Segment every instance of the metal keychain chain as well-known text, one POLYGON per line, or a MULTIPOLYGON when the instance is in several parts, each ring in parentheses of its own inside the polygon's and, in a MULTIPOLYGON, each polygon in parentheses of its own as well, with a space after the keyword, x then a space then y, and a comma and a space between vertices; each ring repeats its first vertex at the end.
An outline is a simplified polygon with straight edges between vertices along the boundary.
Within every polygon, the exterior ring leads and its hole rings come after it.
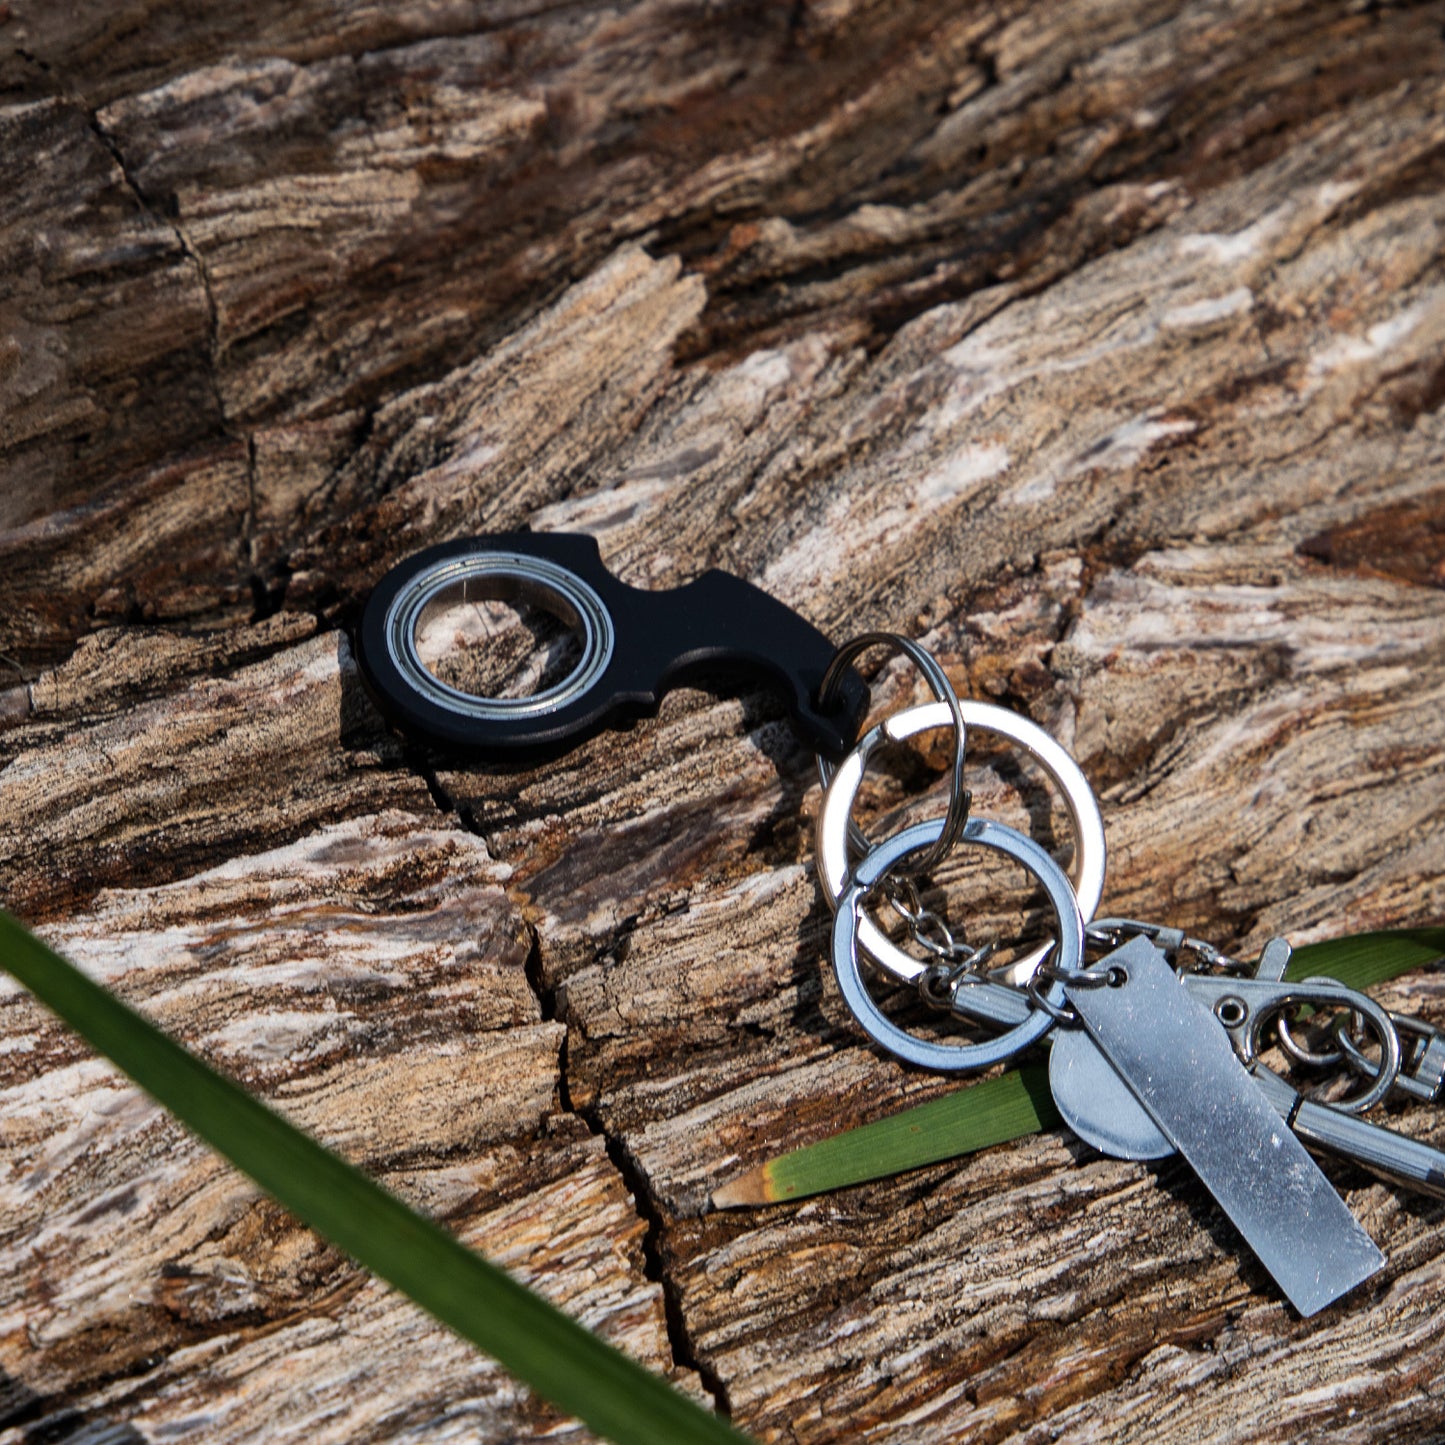
MULTIPOLYGON (((926 1001, 938 1008, 952 1009, 961 988, 1001 982, 987 972, 998 944, 971 945, 958 938, 942 914, 923 905, 918 881, 947 853, 936 843, 914 857, 905 857, 873 883, 868 901, 883 900, 903 921, 910 939, 929 959, 916 961, 881 934, 869 935, 866 920, 859 920, 860 946, 871 963, 900 981, 912 982, 926 1001)), ((1290 1033, 1290 1016, 1281 1003, 1273 1018, 1280 1046, 1294 1061, 1316 1066, 1345 1065, 1353 1075, 1372 1079, 1371 1104, 1391 1086, 1416 1097, 1435 1097, 1445 1090, 1445 1034, 1422 1022, 1386 1015, 1371 1005, 1375 1036, 1387 1035, 1383 1059, 1370 1059, 1361 1046, 1361 1010, 1349 1010, 1350 1032, 1336 1031, 1336 1048, 1328 1053, 1306 1050, 1290 1033), (1397 1076, 1389 1059, 1409 1059, 1397 1076), (1411 1038, 1410 1052, 1403 1052, 1402 1033, 1411 1038)), ((968 714, 974 710, 974 726, 987 727, 1031 751, 1062 790, 1078 840, 1081 913, 1102 893, 1102 823, 1091 788, 1065 753, 1044 753, 1031 723, 1000 710, 963 702, 950 709, 955 736, 955 764, 951 777, 948 834, 956 837, 954 818, 966 815, 969 799, 957 761, 963 754, 968 714)), ((826 795, 819 816, 819 868, 826 896, 837 907, 852 865, 838 866, 840 828, 845 828, 849 857, 865 857, 875 849, 851 818, 863 770, 878 742, 912 736, 931 727, 947 725, 934 708, 914 708, 896 714, 864 736, 841 766, 817 760, 826 795)), ((1255 967, 1176 927, 1131 918, 1113 917, 1089 920, 1085 930, 1086 948, 1113 950, 1134 937, 1148 938, 1175 966, 1194 974, 1248 975, 1255 967)), ((1063 1006, 1048 1004, 1044 985, 1055 980, 1085 987, 1106 981, 1106 975, 1081 965, 1068 970, 1044 957, 1048 948, 1037 950, 1007 972, 1036 1008, 1059 1010, 1055 1017, 1072 1018, 1063 1006)), ((839 649, 838 657, 847 663, 868 647, 882 644, 897 647, 917 663, 937 696, 942 670, 921 645, 896 635, 872 632, 839 649)), ((999 1021, 985 1006, 981 1016, 999 1021)))
MULTIPOLYGON (((1445 1036, 1427 1026, 1401 1025, 1368 997, 1328 980, 1285 981, 1290 946, 1273 939, 1252 967, 1177 928, 1118 917, 1085 924, 1102 891, 1102 824, 1096 861, 1091 848, 1098 804, 1075 766, 1029 746, 1064 793, 1076 833, 1076 873, 1089 879, 1086 900, 1047 854, 1005 826, 971 816, 953 847, 983 843, 1023 863, 1043 889, 1056 919, 1054 940, 1006 970, 990 971, 993 949, 964 945, 938 913, 921 905, 918 877, 941 858, 945 824, 918 824, 874 845, 852 827, 852 809, 869 755, 881 740, 895 738, 952 721, 961 755, 969 704, 962 703, 945 718, 934 708, 909 710, 872 729, 837 768, 819 767, 827 785, 818 823, 818 873, 835 912, 833 961, 840 988, 855 1017, 873 1039, 907 1062, 949 1073, 983 1068, 1041 1042, 1051 1043, 1048 1078, 1061 1114, 1082 1138, 1108 1153, 1139 1160, 1181 1152, 1301 1314, 1314 1313, 1376 1272, 1385 1262, 1303 1146, 1338 1152, 1393 1179, 1445 1196, 1445 1155, 1357 1117, 1394 1090, 1435 1098, 1445 1087, 1445 1036), (873 999, 864 976, 864 959, 877 971, 914 985, 930 1004, 970 1022, 1004 1028, 992 1039, 955 1045, 917 1037, 890 1019, 873 999), (1330 1105, 1305 1098, 1260 1059, 1267 1033, 1294 1062, 1342 1066, 1366 1087, 1330 1105), (1290 1021, 1311 1008, 1339 1018, 1328 1050, 1310 1050, 1290 1032, 1290 1021), (867 910, 883 902, 902 915, 910 938, 930 959, 920 963, 870 923, 867 910)), ((956 812, 964 783, 955 769, 950 814, 956 812)), ((992 729, 1019 740, 1019 719, 992 729)))

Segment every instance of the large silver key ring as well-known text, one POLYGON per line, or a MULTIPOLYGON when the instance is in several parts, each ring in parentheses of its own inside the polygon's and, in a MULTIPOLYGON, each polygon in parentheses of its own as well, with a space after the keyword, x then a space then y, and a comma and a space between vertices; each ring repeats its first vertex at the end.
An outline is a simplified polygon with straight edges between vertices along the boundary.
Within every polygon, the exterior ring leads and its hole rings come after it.
MULTIPOLYGON (((1000 1036, 977 1044, 948 1045, 915 1038, 886 1017, 866 989, 859 954, 860 922, 867 922, 862 910, 868 894, 908 854, 931 846, 943 832, 941 820, 916 824, 878 845, 860 862, 839 901, 832 937, 832 959, 842 993, 857 1021, 874 1040, 903 1060, 943 1073, 975 1070, 999 1063, 1038 1041, 1055 1022, 1051 1013, 1041 1008, 1000 1036)), ((959 841, 992 848, 1018 861, 1040 881, 1055 915, 1056 968, 1060 974, 1075 972, 1083 963, 1084 927, 1075 893, 1062 869, 1038 843, 1013 829, 985 818, 969 819, 959 841)), ((1045 1002, 1061 1009, 1064 1001, 1064 983, 1055 977, 1041 993, 1045 1002)))
MULTIPOLYGON (((1106 848, 1102 817, 1092 789, 1076 763, 1058 743, 1033 722, 1009 710, 978 701, 962 700, 959 705, 965 726, 998 735, 1019 746, 1036 761, 1062 793, 1076 842, 1070 877, 1084 920, 1092 919, 1102 895, 1105 874, 1106 848)), ((825 896, 835 911, 842 911, 841 901, 849 882, 849 824, 854 803, 871 754, 881 743, 902 741, 924 731, 953 725, 952 709, 942 704, 927 704, 903 710, 869 730, 833 772, 818 817, 816 853, 825 896)), ((928 966, 891 941, 871 918, 863 914, 858 921, 858 945, 863 954, 901 982, 915 983, 928 966)), ((1053 946, 1047 942, 1020 956, 1004 975, 1010 983, 1024 984, 1053 946)))

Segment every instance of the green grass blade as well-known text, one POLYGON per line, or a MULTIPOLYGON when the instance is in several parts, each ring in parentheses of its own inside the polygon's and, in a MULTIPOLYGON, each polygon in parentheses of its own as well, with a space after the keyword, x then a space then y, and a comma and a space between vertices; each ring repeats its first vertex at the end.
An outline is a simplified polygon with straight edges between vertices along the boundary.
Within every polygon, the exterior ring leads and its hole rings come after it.
POLYGON ((1363 933, 1301 946, 1295 950, 1286 972, 1287 979, 1299 979, 1312 976, 1329 977, 1361 992, 1445 955, 1445 928, 1420 928, 1363 933))
POLYGON ((821 1192, 903 1172, 1056 1126, 1061 1122, 1051 1096, 1045 1064, 1032 1064, 866 1125, 847 1130, 774 1159, 713 1193, 714 1206, 727 1208, 804 1198, 821 1192))
POLYGON ((0 964, 34 995, 215 1149, 303 1221, 464 1338, 474 1343, 550 1402, 618 1445, 745 1445, 746 1437, 601 1340, 316 1142, 175 1043, 0 911, 0 964))
MULTIPOLYGON (((840 1133, 768 1161, 714 1192, 713 1203, 720 1208, 741 1207, 801 1198, 954 1158, 1061 1124, 1053 1104, 1044 1065, 1032 1064, 899 1113, 840 1133)), ((1287 977, 1328 976, 1360 991, 1445 955, 1445 929, 1431 928, 1368 933, 1302 946, 1294 952, 1287 977)))

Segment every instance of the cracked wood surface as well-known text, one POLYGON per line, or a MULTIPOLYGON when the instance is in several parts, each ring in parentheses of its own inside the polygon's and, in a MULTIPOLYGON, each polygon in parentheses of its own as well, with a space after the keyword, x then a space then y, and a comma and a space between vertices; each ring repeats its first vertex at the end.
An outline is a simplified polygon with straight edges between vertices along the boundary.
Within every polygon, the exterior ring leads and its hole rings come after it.
MULTIPOLYGON (((0 893, 5 904, 192 1046, 613 1340, 771 1441, 1435 1441, 1445 1429, 1445 1208, 1332 1162, 1325 1166, 1391 1264, 1342 1305, 1298 1321, 1181 1168, 1103 1161, 1060 1132, 795 1206, 708 1214, 709 1192, 763 1157, 951 1088, 864 1047, 824 964, 827 916, 808 867, 817 785, 775 702, 750 692, 674 694, 653 719, 540 767, 462 768, 388 736, 358 686, 347 630, 380 571, 426 542, 520 524, 590 532, 622 578, 667 587, 720 564, 768 587, 836 637, 880 626, 922 637, 965 691, 1029 713, 1073 751, 1101 793, 1111 849, 1107 909, 1172 920, 1235 951, 1445 915, 1445 412, 1445 15, 1438 4, 1038 2, 768 5, 472 3, 49 6, 14 0, 0 9, 0 893)), ((0 1441, 586 1439, 260 1198, 14 989, 0 993, 0 1441)), ((1067 847, 1067 823, 1031 775, 975 739, 974 806, 1067 847)), ((939 877, 976 938, 1006 924, 1019 900, 960 859, 939 877)), ((944 758, 931 752, 870 785, 878 828, 919 813, 944 758)), ((1381 996, 1445 1024, 1440 978, 1421 971, 1381 996)), ((880 708, 922 695, 893 665, 873 679, 880 708)), ((1445 1147, 1429 1109, 1390 1122, 1445 1147)))

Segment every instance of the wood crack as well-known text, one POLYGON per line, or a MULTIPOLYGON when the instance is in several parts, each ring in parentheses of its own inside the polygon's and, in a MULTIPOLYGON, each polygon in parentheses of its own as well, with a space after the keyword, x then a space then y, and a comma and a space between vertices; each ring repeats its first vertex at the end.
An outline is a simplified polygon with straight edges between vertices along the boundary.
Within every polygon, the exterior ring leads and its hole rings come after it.
POLYGON ((221 433, 244 448, 246 500, 239 543, 242 565, 256 601, 250 621, 257 622, 275 612, 276 606, 267 606, 267 588, 255 568, 255 520, 257 501, 257 462, 255 432, 237 426, 230 415, 221 384, 220 309, 209 270, 178 216, 155 203, 146 193, 125 157, 120 143, 102 121, 98 110, 69 90, 64 97, 82 111, 91 130, 112 157, 128 190, 145 213, 166 226, 191 264, 204 298, 207 323, 207 383, 221 433))
POLYGON ((583 1121, 591 1133, 603 1140, 608 1157, 620 1175, 646 1228, 642 1240, 645 1277, 661 1289, 670 1352, 674 1369, 694 1373, 713 1400, 715 1409, 729 1417, 732 1411, 725 1378, 711 1366, 699 1350, 687 1322, 681 1287, 670 1266, 667 1240, 669 1221, 645 1174, 627 1146, 624 1136, 608 1129, 598 1104, 578 1108, 572 1100, 569 1081, 567 1045, 573 1030, 563 1011, 559 1017, 569 1030, 563 1041, 559 1062, 563 1107, 583 1121))
MULTIPOLYGON (((669 1267, 667 1245, 668 1217, 622 1135, 608 1128, 599 1104, 579 1105, 573 1098, 569 1068, 569 1046, 575 1027, 562 1000, 562 991, 547 982, 537 930, 529 926, 531 940, 524 973, 537 1000, 543 1022, 559 1022, 565 1027, 557 1055, 560 1110, 580 1121, 592 1136, 600 1139, 634 1206, 637 1217, 644 1225, 642 1244, 645 1277, 661 1289, 668 1339, 674 1370, 696 1374, 721 1414, 731 1414, 725 1381, 696 1349, 684 1312, 681 1287, 669 1267)), ((492 843, 467 808, 451 797, 435 769, 427 765, 412 749, 406 749, 406 764, 423 779, 437 806, 494 849, 492 843)), ((616 929, 608 948, 617 949, 634 919, 616 929)))

